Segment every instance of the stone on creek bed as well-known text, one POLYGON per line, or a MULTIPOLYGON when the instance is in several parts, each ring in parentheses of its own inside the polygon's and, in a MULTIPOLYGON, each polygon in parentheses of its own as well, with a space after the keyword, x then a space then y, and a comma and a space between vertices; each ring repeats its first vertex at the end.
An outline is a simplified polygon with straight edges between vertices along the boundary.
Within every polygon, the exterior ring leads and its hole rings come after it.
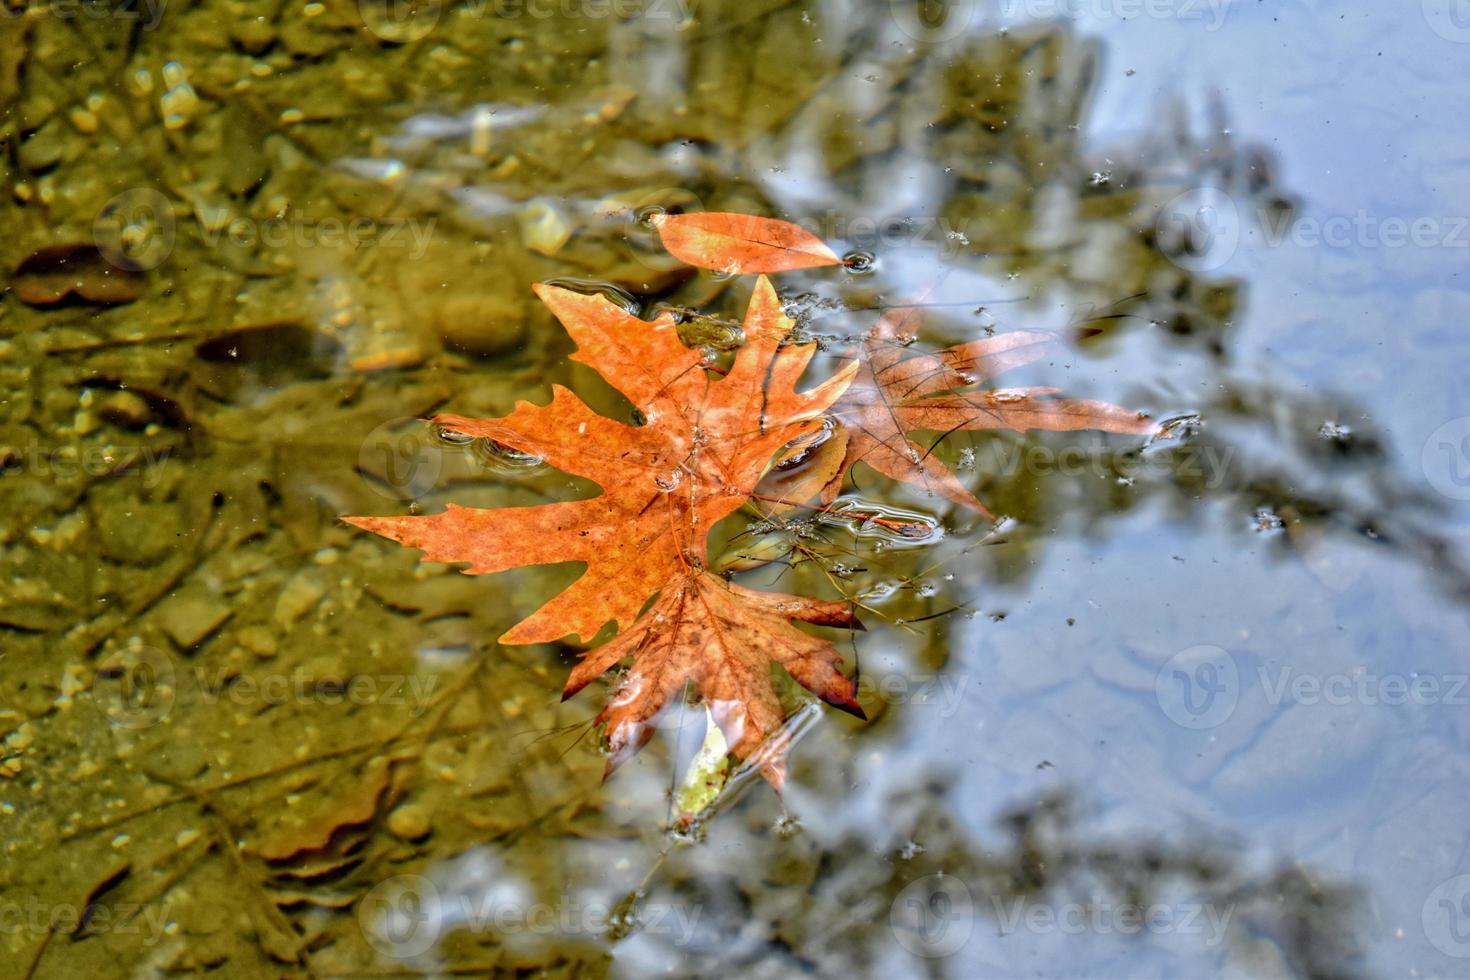
POLYGON ((202 587, 190 587, 179 590, 160 603, 155 615, 159 624, 181 650, 192 650, 217 631, 234 614, 230 605, 202 587))

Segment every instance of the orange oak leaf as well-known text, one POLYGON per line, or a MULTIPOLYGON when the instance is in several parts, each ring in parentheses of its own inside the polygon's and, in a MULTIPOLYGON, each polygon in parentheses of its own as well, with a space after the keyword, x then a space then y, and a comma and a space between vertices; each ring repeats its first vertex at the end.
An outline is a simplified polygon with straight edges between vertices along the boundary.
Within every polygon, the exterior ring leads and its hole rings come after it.
POLYGON ((911 340, 918 325, 918 307, 905 307, 886 314, 864 340, 849 365, 858 364, 858 374, 832 411, 848 435, 841 467, 822 489, 821 499, 828 504, 839 494, 843 477, 859 460, 889 478, 918 486, 993 519, 993 515, 930 450, 917 445, 909 436, 917 431, 935 431, 945 435, 955 431, 995 429, 1072 431, 1090 429, 1137 434, 1155 433, 1158 425, 1139 412, 1106 402, 1055 397, 1059 389, 1046 387, 983 389, 974 387, 989 377, 1044 357, 1057 344, 1055 335, 1038 331, 1014 331, 929 353, 906 356, 904 345, 911 340))
POLYGON ((632 657, 632 666, 616 686, 596 723, 606 726, 609 774, 639 750, 653 734, 655 717, 691 682, 704 700, 735 755, 743 759, 758 756, 763 776, 780 790, 784 779, 785 746, 773 746, 785 717, 771 677, 771 663, 778 663, 798 682, 825 701, 860 718, 866 717, 857 701, 853 682, 838 670, 842 657, 830 643, 797 630, 790 621, 862 629, 847 603, 747 590, 706 572, 681 572, 663 586, 658 599, 632 626, 607 643, 584 654, 572 672, 563 696, 568 699, 625 657, 632 657))
POLYGON ((781 447, 822 425, 819 416, 839 398, 858 368, 851 364, 818 387, 799 393, 794 386, 812 357, 814 346, 779 346, 792 327, 770 282, 762 276, 756 285, 744 325, 746 340, 724 378, 711 377, 700 354, 680 343, 672 314, 645 322, 603 298, 541 284, 536 290, 577 343, 573 358, 595 369, 643 415, 645 425, 628 425, 595 413, 569 390, 555 385, 550 405, 518 403, 511 415, 490 421, 443 415, 435 421, 452 432, 493 440, 601 485, 603 493, 586 500, 490 510, 449 505, 443 513, 423 516, 343 518, 349 523, 424 551, 425 560, 468 563, 467 574, 481 574, 534 565, 581 561, 586 571, 570 586, 500 638, 505 643, 547 642, 573 633, 589 641, 605 623, 631 624, 649 597, 680 573, 705 567, 709 529, 741 506, 781 447))
POLYGON ((657 213, 651 217, 665 247, 673 256, 690 265, 731 274, 772 273, 804 268, 844 264, 842 260, 821 240, 796 225, 782 221, 735 213, 696 212, 684 214, 657 213))

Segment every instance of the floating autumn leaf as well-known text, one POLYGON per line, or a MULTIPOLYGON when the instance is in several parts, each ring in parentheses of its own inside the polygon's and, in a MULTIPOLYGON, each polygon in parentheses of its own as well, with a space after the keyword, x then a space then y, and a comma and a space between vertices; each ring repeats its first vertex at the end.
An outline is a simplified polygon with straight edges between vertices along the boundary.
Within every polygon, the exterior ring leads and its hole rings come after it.
POLYGON ((820 239, 791 223, 736 213, 696 212, 684 214, 658 213, 650 219, 657 229, 665 248, 678 259, 690 265, 731 274, 772 273, 804 268, 844 264, 842 260, 820 239))
MULTIPOLYGON (((743 327, 746 340, 724 378, 712 378, 701 356, 679 342, 671 314, 648 323, 605 299, 543 284, 536 289, 578 345, 574 358, 594 368, 643 415, 645 425, 628 425, 597 414, 567 389, 555 385, 549 406, 521 403, 504 419, 482 420, 445 416, 435 420, 450 431, 495 441, 601 485, 603 493, 587 500, 488 511, 451 505, 444 512, 428 516, 343 518, 352 524, 424 551, 427 561, 468 562, 467 573, 479 574, 538 564, 583 562, 587 569, 574 583, 500 638, 507 643, 547 642, 573 633, 588 641, 606 622, 631 623, 652 594, 665 589, 661 605, 685 601, 687 577, 705 568, 711 527, 741 506, 781 448, 821 428, 820 416, 840 397, 858 368, 850 364, 818 387, 799 393, 795 386, 814 353, 814 346, 780 346, 792 327, 768 279, 757 282, 743 327)), ((694 679, 710 698, 731 704, 715 711, 732 725, 729 739, 739 753, 770 725, 769 673, 757 679, 753 665, 789 659, 771 654, 773 628, 768 622, 733 632, 707 619, 703 631, 678 633, 682 637, 719 635, 757 645, 750 651, 717 655, 710 671, 691 664, 703 651, 666 652, 639 675, 676 685, 694 679)), ((796 662, 797 680, 818 682, 817 694, 845 703, 835 681, 796 662)), ((711 585, 696 590, 713 614, 717 611, 711 585)), ((777 596, 765 608, 782 611, 797 600, 777 596)), ((606 720, 625 726, 631 717, 614 711, 606 720)), ((656 636, 646 619, 637 636, 656 636)), ((766 602, 741 591, 746 604, 766 602)), ((613 649, 637 654, 628 642, 613 649)), ((793 605, 790 619, 807 614, 793 605)), ((636 710, 651 708, 645 697, 636 710)))
MULTIPOLYGON (((596 722, 606 725, 610 773, 644 745, 652 734, 656 715, 690 682, 701 695, 734 754, 743 759, 751 757, 779 732, 785 717, 771 677, 771 662, 779 664, 799 683, 830 704, 864 719, 852 681, 837 670, 842 658, 830 643, 797 630, 790 621, 861 629, 848 604, 748 590, 705 572, 691 570, 679 573, 662 587, 658 600, 628 630, 586 654, 573 670, 563 696, 570 697, 625 657, 633 657, 632 667, 618 684, 596 722)), ((784 779, 784 753, 763 754, 762 773, 779 790, 784 779)))
POLYGON ((821 499, 829 503, 837 497, 844 476, 859 460, 885 476, 923 488, 988 517, 994 516, 931 451, 916 444, 909 436, 920 431, 954 432, 992 429, 1073 431, 1087 429, 1136 434, 1155 433, 1157 425, 1141 413, 1106 402, 1055 397, 1059 389, 1044 387, 982 390, 974 387, 989 377, 1044 357, 1056 344, 1055 335, 1036 331, 1015 331, 934 352, 905 357, 905 346, 918 327, 918 306, 889 311, 862 342, 857 355, 858 374, 832 412, 847 434, 841 466, 822 488, 821 499))

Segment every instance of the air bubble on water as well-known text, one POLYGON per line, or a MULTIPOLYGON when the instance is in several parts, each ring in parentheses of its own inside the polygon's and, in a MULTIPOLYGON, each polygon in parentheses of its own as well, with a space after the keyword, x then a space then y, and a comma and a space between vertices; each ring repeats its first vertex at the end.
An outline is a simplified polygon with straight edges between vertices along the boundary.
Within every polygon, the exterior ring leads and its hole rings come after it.
POLYGON ((668 209, 660 205, 650 205, 637 209, 633 212, 635 222, 640 226, 647 229, 655 229, 654 218, 668 214, 668 209))
POLYGON ((1334 421, 1330 420, 1325 422, 1318 428, 1318 435, 1327 441, 1346 441, 1352 434, 1352 428, 1334 421))
POLYGON ((1253 515, 1254 528, 1257 532, 1264 533, 1274 532, 1280 530, 1284 527, 1284 522, 1281 517, 1268 508, 1258 508, 1253 515))
POLYGON ((871 253, 864 251, 855 251, 843 256, 843 262, 849 272, 858 275, 864 275, 872 273, 875 269, 877 264, 876 257, 871 253))
POLYGON ((832 416, 822 416, 821 427, 816 431, 793 440, 784 447, 782 453, 792 453, 776 465, 778 470, 791 470, 805 463, 810 457, 812 452, 831 438, 838 424, 832 416))
POLYGON ((435 425, 435 432, 438 439, 445 444, 455 446, 466 446, 476 442, 476 436, 456 431, 442 425, 435 425))
POLYGON ((480 438, 475 442, 474 451, 480 462, 487 466, 501 471, 512 470, 528 470, 543 465, 544 461, 540 458, 489 438, 480 438))
POLYGON ((566 277, 555 277, 544 281, 544 285, 555 286, 590 295, 600 295, 630 315, 636 317, 641 315, 642 305, 632 293, 613 283, 601 280, 566 277))
POLYGON ((1112 175, 1111 171, 1097 171, 1092 174, 1090 180, 1091 186, 1098 187, 1107 185, 1110 182, 1112 175))
POLYGON ((895 582, 879 581, 870 586, 868 590, 862 595, 863 599, 870 601, 881 601, 891 597, 900 589, 895 582))
POLYGON ((916 595, 922 598, 930 598, 936 595, 939 591, 937 587, 931 583, 922 583, 915 589, 916 595))
POLYGON ((1007 389, 1000 389, 991 393, 992 400, 999 403, 1016 403, 1025 400, 1026 395, 1022 393, 1007 389))
POLYGON ((654 482, 659 490, 666 493, 674 491, 680 484, 682 480, 682 471, 678 470, 673 470, 666 476, 654 476, 654 482))
POLYGON ((924 853, 926 849, 921 845, 911 840, 901 846, 898 853, 899 857, 903 860, 911 860, 915 857, 924 853))
POLYGON ((789 840, 799 835, 802 831, 802 825, 797 817, 787 814, 783 814, 774 821, 773 830, 778 837, 784 840, 789 840))
POLYGON ((1158 434, 1151 439, 1149 444, 1177 439, 1181 440, 1190 438, 1197 434, 1202 424, 1202 417, 1198 414, 1188 414, 1165 420, 1160 424, 1158 434))
POLYGON ((965 448, 960 451, 956 464, 956 468, 961 471, 966 471, 972 469, 976 466, 976 454, 974 448, 965 448))

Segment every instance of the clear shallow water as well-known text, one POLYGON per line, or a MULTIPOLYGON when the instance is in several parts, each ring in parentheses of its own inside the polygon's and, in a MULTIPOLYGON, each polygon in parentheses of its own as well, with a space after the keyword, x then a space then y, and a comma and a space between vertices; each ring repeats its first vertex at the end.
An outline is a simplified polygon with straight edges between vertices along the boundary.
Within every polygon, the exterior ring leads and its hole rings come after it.
MULTIPOLYGON (((0 695, 7 749, 0 935, 13 975, 331 976, 440 974, 1018 976, 1465 976, 1470 955, 1464 827, 1466 433, 1463 266, 1470 244, 1455 99, 1470 40, 1453 10, 1430 2, 1397 10, 1306 5, 958 5, 938 28, 886 4, 658 5, 627 21, 584 8, 423 7, 407 22, 370 7, 311 5, 253 17, 167 8, 151 29, 115 16, 0 19, 11 290, 3 302, 5 574, 0 695), (560 381, 603 400, 527 287, 555 276, 617 286, 639 301, 739 312, 749 285, 694 277, 659 253, 632 215, 646 205, 775 213, 878 259, 872 274, 784 274, 779 284, 820 334, 860 334, 877 313, 817 314, 903 301, 947 271, 920 342, 940 347, 992 329, 1066 329, 1068 354, 1004 376, 1184 419, 1177 443, 1048 434, 946 441, 939 448, 994 510, 1012 517, 998 534, 924 496, 859 473, 861 497, 934 516, 946 533, 919 549, 829 530, 831 557, 868 568, 847 583, 880 612, 856 644, 870 724, 825 711, 806 721, 783 804, 759 783, 721 803, 692 845, 667 836, 670 771, 698 741, 679 721, 605 786, 593 739, 577 737, 603 692, 557 701, 573 651, 490 642, 568 578, 560 568, 478 579, 416 568, 413 554, 348 532, 337 515, 528 503, 580 492, 555 474, 441 443, 416 420, 438 409, 492 416, 560 381), (45 306, 44 245, 91 269, 80 298, 45 306)), ((753 587, 819 590, 819 576, 763 569, 753 587)))

